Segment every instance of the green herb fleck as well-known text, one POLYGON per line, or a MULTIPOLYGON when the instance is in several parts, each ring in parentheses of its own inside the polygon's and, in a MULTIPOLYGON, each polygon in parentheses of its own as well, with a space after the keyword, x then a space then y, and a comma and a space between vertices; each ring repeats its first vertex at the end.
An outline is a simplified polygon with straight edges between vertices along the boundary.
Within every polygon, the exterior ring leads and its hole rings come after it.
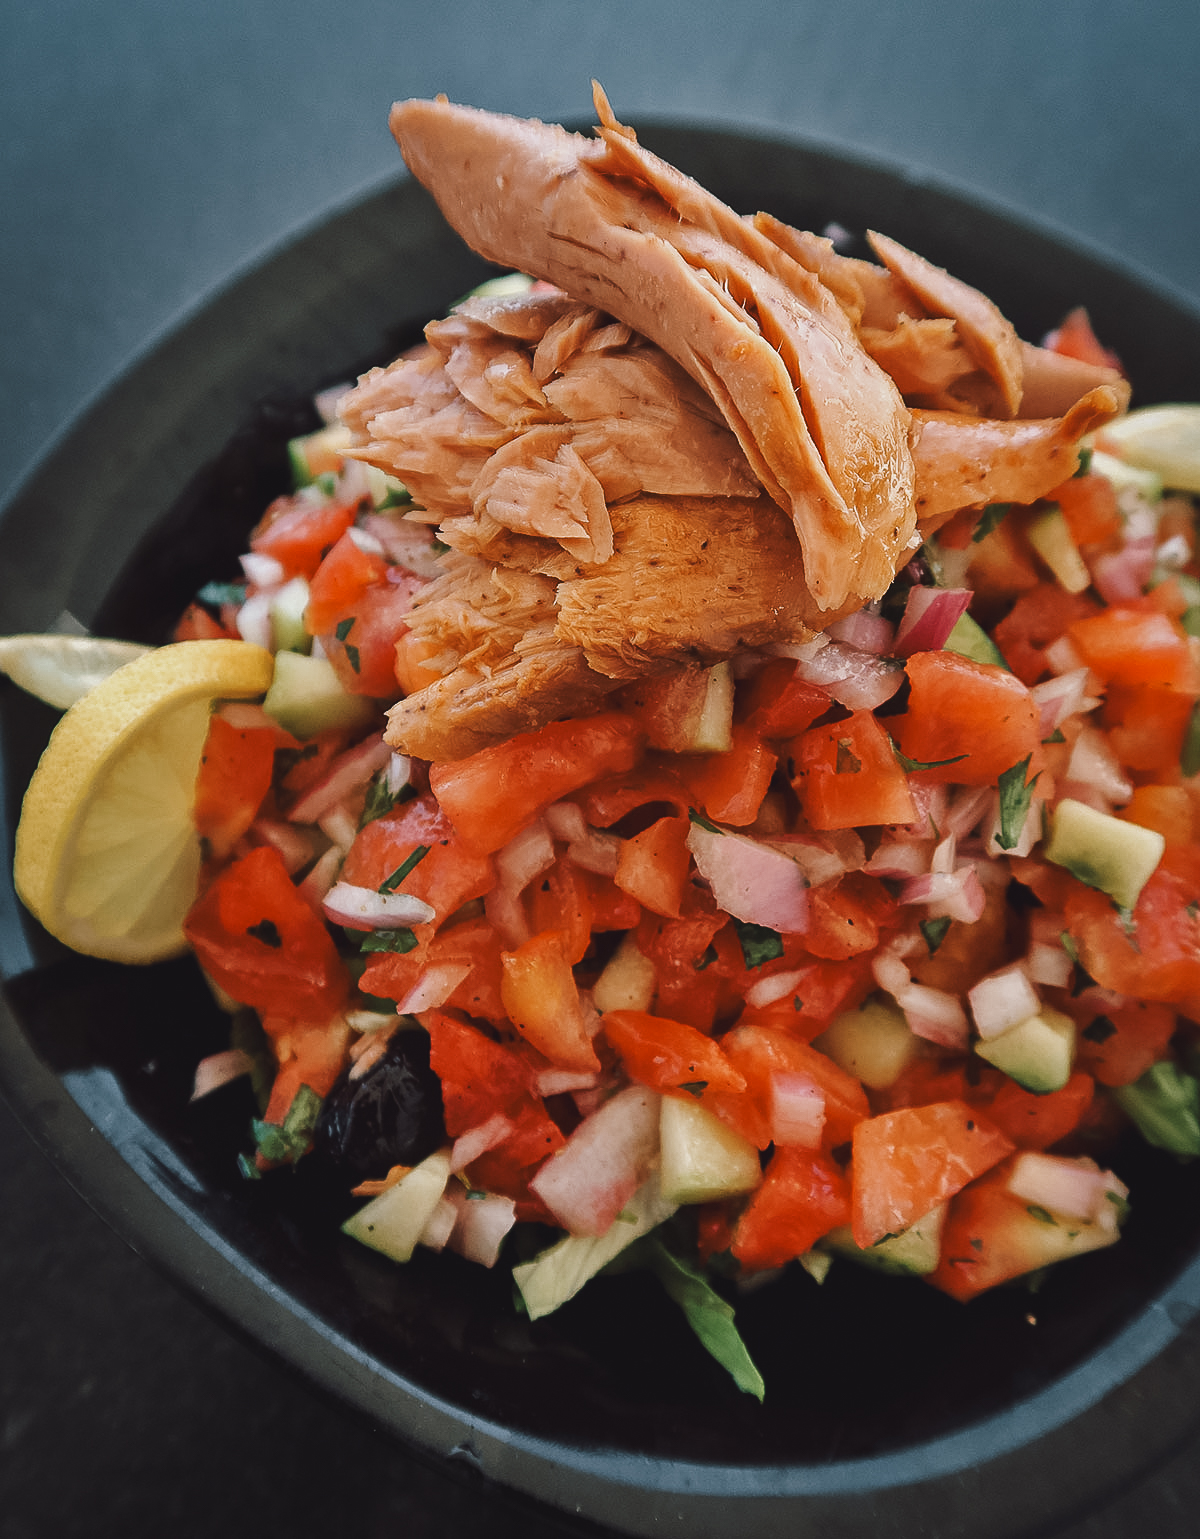
POLYGON ((281 1124, 270 1123, 254 1118, 251 1127, 257 1150, 271 1164, 286 1163, 300 1158, 309 1148, 322 1105, 322 1099, 308 1084, 302 1084, 297 1091, 281 1124))
POLYGON ((378 889, 381 894, 392 894, 416 866, 429 854, 432 847, 418 844, 408 856, 384 881, 378 889))
POLYGON ((1010 511, 1012 505, 1008 503, 997 503, 986 506, 981 517, 973 530, 971 538, 973 543, 980 543, 991 533, 996 529, 1010 511))
POLYGON ((1182 748, 1180 762, 1182 774, 1188 779, 1200 772, 1200 700, 1192 706, 1182 748))
POLYGON ((678 1088, 687 1092, 698 1100, 702 1096, 704 1091, 708 1088, 708 1081, 698 1080, 681 1083, 678 1088))
POLYGON ((772 960, 782 957, 784 953, 782 935, 766 926, 734 919, 733 923, 737 932, 746 968, 752 970, 772 960))
POLYGON ((1053 732, 1046 738, 1042 740, 1045 744, 1058 744, 1065 743, 1066 739, 1060 728, 1055 728, 1053 732))
POLYGON ((360 655, 359 648, 351 644, 346 643, 344 648, 346 657, 349 662, 352 669, 356 674, 360 672, 360 655))
POLYGON ((1026 1209, 1027 1213, 1041 1223, 1057 1227, 1057 1221, 1050 1212, 1040 1205, 1029 1205, 1026 1209))
POLYGON ((1086 1027, 1080 1033, 1083 1038, 1096 1045, 1102 1044, 1117 1033, 1117 1028, 1110 1018, 1104 1015, 1099 1015, 1086 1027))
POLYGON ((415 949, 418 943, 412 928, 400 927, 395 929, 371 931, 364 935, 360 944, 360 952, 365 953, 390 953, 405 954, 415 949))
POLYGON ((952 765, 968 757, 965 753, 939 761, 924 762, 911 759, 902 752, 894 740, 891 740, 894 754, 903 769, 908 773, 912 773, 952 765))
POLYGON ((335 633, 337 640, 345 642, 349 634, 356 622, 356 616, 351 616, 340 621, 336 626, 335 633))
POLYGON ((714 834, 719 834, 724 832, 701 812, 694 808, 689 808, 688 817, 690 822, 714 834))
POLYGON ((238 1154, 237 1163, 238 1169, 243 1178, 249 1180, 261 1180, 262 1174, 255 1161, 243 1152, 238 1154))
POLYGON ((394 793, 388 787, 387 770, 383 770, 373 777, 368 786, 364 806, 359 823, 360 829, 373 821, 390 813, 395 806, 411 798, 414 794, 413 788, 407 784, 398 792, 394 793))
POLYGON ((1132 1119, 1147 1142, 1184 1158, 1200 1157, 1200 1083, 1169 1059, 1153 1064, 1134 1084, 1114 1088, 1110 1093, 1122 1108, 1132 1119))
POLYGON ((1001 774, 998 784, 1000 799, 1000 829, 995 838, 1001 849, 1010 850, 1016 847, 1020 840, 1032 803, 1033 795, 1040 773, 1027 783, 1026 778, 1032 755, 1001 774))
POLYGON ((714 945, 709 944, 702 956, 698 958, 693 962, 693 966, 696 971, 702 971, 718 960, 718 954, 714 945))
POLYGON ((440 557, 448 553, 451 547, 438 539, 434 539, 431 543, 431 552, 436 557, 440 557))
POLYGON ((338 478, 335 472, 329 471, 322 473, 314 478, 312 484, 319 488, 327 497, 332 497, 336 491, 338 478))
POLYGON ((265 918, 253 925, 248 927, 246 933, 266 945, 274 949, 281 949, 283 944, 282 937, 275 923, 269 918, 265 918))
POLYGON ((1082 446, 1079 451, 1079 463, 1073 477, 1082 477, 1090 473, 1093 453, 1093 449, 1089 446, 1082 446))
POLYGON ((931 955, 936 952, 944 939, 951 923, 950 917, 940 917, 920 922, 920 927, 931 955))
POLYGON ((1200 903, 1194 900, 1185 907, 1185 914, 1189 919, 1194 921, 1200 914, 1200 903))
POLYGON ((219 608, 226 604, 240 606, 246 599, 247 587, 245 583, 219 582, 215 581, 207 583, 200 588, 196 596, 199 602, 213 608, 219 608))

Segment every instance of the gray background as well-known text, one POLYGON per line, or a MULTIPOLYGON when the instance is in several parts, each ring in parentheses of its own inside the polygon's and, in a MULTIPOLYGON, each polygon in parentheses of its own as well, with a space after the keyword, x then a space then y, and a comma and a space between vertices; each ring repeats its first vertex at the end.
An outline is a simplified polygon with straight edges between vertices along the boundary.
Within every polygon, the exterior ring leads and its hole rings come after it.
MULTIPOLYGON (((587 115, 594 74, 625 119, 659 117, 773 128, 903 164, 1060 229, 1200 303, 1200 8, 1193 0, 874 3, 867 0, 725 0, 462 1, 456 7, 403 0, 174 0, 8 0, 0 12, 0 490, 5 497, 70 421, 138 354, 231 277, 292 234, 399 172, 385 117, 393 98, 442 92, 475 105, 554 119, 587 115)), ((422 1470, 219 1328, 127 1252, 51 1172, 0 1108, 0 1301, 0 1536, 272 1534, 294 1527, 378 1536, 551 1534, 422 1470)), ((1198 1444, 1103 1513, 1083 1519, 1060 1539, 1116 1539, 1151 1527, 1165 1539, 1197 1533, 1198 1444)))

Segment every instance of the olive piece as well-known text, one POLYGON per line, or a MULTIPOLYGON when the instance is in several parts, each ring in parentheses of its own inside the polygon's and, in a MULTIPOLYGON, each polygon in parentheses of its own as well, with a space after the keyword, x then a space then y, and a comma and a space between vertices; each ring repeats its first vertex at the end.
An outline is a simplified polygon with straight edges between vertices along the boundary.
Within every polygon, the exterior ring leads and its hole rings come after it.
POLYGON ((403 1029, 394 1034, 383 1056, 360 1078, 352 1079, 344 1071, 326 1098, 314 1134, 314 1152, 328 1160, 339 1173, 358 1180, 381 1178, 393 1164, 414 1165, 436 1149, 445 1138, 440 1082, 430 1066, 430 1041, 425 1031, 403 1029))

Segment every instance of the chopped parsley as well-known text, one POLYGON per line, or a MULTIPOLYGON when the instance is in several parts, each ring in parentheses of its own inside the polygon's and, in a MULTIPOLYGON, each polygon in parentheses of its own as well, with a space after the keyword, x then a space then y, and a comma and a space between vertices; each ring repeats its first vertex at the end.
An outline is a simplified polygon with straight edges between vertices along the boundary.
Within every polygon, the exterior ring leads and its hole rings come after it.
POLYGON ((972 533, 971 538, 973 543, 980 543, 991 533, 996 529, 1010 511, 1012 505, 1008 503, 997 503, 986 506, 972 533))
POLYGON ((751 970, 782 956, 784 951, 782 936, 776 931, 766 926, 734 919, 733 923, 739 938, 745 966, 751 970))
POLYGON ((345 642, 350 632, 353 628, 356 622, 356 616, 350 616, 339 621, 335 629, 335 634, 338 641, 345 642))
POLYGON ((1027 783, 1026 778, 1032 755, 1002 773, 998 783, 1000 798, 1000 828, 995 838, 1001 849, 1012 850, 1019 843, 1032 803, 1034 792, 1040 773, 1027 783))
POLYGON ((366 933, 360 943, 360 952, 365 953, 380 953, 385 952, 405 954, 415 949, 418 943, 414 931, 406 926, 389 930, 378 930, 366 933))
POLYGON ((919 926, 928 947, 931 955, 936 952, 944 939, 952 920, 944 916, 939 918, 922 921, 919 926))
POLYGON ((430 853, 431 846, 418 844, 400 865, 383 881, 378 890, 382 894, 394 893, 411 871, 430 853))

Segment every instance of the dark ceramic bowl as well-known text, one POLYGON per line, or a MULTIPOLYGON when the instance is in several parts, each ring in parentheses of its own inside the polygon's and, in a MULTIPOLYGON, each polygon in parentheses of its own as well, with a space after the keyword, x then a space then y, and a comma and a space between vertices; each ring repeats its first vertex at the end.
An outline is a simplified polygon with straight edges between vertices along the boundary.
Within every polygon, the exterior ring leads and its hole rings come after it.
MULTIPOLYGON (((534 1327, 514 1314, 508 1277, 428 1253, 399 1268, 345 1239, 304 1173, 245 1184, 234 1163, 250 1110, 236 1087, 189 1106, 192 1066, 224 1033, 191 962, 128 970, 68 955, 23 915, 8 884, 0 892, 0 956, 5 974, 0 1083, 24 1123, 88 1200, 135 1247, 249 1335, 419 1451, 582 1519, 628 1533, 768 1539, 785 1535, 1013 1539, 1097 1504, 1178 1444, 1200 1416, 1200 1171, 1132 1146, 1113 1161, 1133 1188, 1133 1214, 1120 1246, 1052 1271, 1038 1295, 1010 1287, 963 1308, 917 1282, 892 1282, 842 1265, 820 1290, 803 1275, 745 1298, 738 1319, 769 1384, 764 1407, 734 1390, 651 1286, 632 1276, 602 1284, 534 1327)), ((46 460, 0 521, 0 634, 46 627, 65 607, 99 632, 158 642, 201 581, 227 573, 264 504, 286 485, 285 439, 313 424, 311 393, 391 356, 485 273, 413 183, 404 181, 337 215, 236 283, 134 367, 46 460)), ((736 133, 651 126, 645 140, 744 211, 763 207, 803 227, 881 228, 990 293, 1031 339, 1081 302, 1129 368, 1141 401, 1200 398, 1200 317, 1180 302, 1044 232, 892 169, 736 133)), ((54 715, 7 685, 0 690, 7 849, 27 779, 54 715)))

